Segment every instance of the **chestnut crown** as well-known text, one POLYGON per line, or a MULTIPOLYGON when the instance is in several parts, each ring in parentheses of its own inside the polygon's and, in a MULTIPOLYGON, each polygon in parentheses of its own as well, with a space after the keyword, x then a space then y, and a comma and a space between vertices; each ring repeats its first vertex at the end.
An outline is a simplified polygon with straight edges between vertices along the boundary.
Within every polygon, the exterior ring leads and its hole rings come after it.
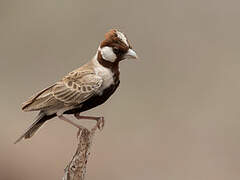
POLYGON ((137 55, 133 49, 132 51, 132 48, 126 36, 121 32, 115 29, 113 29, 111 30, 105 34, 105 38, 101 43, 98 50, 103 60, 113 63, 116 62, 118 62, 125 59, 137 59, 137 55))

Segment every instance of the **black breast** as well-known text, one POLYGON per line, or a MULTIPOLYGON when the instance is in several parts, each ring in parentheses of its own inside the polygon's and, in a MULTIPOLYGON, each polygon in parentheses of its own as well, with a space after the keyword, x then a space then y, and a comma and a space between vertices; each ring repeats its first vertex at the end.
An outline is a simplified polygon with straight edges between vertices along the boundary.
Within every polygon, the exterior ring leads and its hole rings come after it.
POLYGON ((71 114, 80 113, 86 111, 95 107, 104 103, 115 91, 119 85, 120 83, 119 79, 118 81, 114 83, 114 84, 109 87, 105 89, 101 95, 97 95, 97 94, 93 96, 87 100, 82 103, 81 106, 82 107, 76 107, 75 109, 69 110, 63 113, 66 114, 71 114))

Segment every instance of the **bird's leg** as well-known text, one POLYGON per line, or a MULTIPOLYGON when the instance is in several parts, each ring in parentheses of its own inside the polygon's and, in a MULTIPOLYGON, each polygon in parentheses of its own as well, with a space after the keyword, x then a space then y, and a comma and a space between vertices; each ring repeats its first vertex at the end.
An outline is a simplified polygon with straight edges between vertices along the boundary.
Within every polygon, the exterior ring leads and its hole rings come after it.
POLYGON ((58 118, 66 122, 67 122, 76 127, 79 129, 77 133, 77 138, 80 134, 82 129, 84 129, 84 127, 73 122, 64 116, 62 115, 58 115, 58 118))
POLYGON ((99 130, 102 130, 104 126, 104 117, 100 117, 88 116, 81 116, 80 113, 76 113, 74 114, 75 118, 79 119, 83 119, 96 120, 97 121, 97 125, 99 130))

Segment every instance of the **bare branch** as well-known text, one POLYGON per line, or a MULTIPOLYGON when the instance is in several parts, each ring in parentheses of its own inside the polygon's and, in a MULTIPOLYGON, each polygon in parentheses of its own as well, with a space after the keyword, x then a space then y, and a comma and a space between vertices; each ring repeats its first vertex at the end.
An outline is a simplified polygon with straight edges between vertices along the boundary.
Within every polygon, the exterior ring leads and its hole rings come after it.
POLYGON ((64 180, 84 180, 86 172, 86 167, 89 155, 90 155, 90 149, 92 142, 92 140, 97 129, 103 130, 102 129, 104 125, 104 120, 102 120, 98 122, 97 123, 91 130, 89 130, 83 126, 82 129, 79 129, 78 136, 78 146, 76 152, 73 157, 72 159, 65 169, 65 173, 63 179, 64 180))

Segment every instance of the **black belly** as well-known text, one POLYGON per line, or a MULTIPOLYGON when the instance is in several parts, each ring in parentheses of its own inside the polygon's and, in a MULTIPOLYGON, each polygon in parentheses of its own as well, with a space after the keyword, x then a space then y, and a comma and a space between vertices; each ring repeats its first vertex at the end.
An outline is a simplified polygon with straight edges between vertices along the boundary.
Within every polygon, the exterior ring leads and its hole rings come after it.
POLYGON ((117 84, 112 85, 103 91, 102 95, 95 95, 90 98, 82 103, 80 107, 77 107, 71 110, 64 112, 64 114, 71 114, 80 113, 86 111, 95 107, 104 103, 116 90, 119 85, 120 82, 115 83, 117 84))

